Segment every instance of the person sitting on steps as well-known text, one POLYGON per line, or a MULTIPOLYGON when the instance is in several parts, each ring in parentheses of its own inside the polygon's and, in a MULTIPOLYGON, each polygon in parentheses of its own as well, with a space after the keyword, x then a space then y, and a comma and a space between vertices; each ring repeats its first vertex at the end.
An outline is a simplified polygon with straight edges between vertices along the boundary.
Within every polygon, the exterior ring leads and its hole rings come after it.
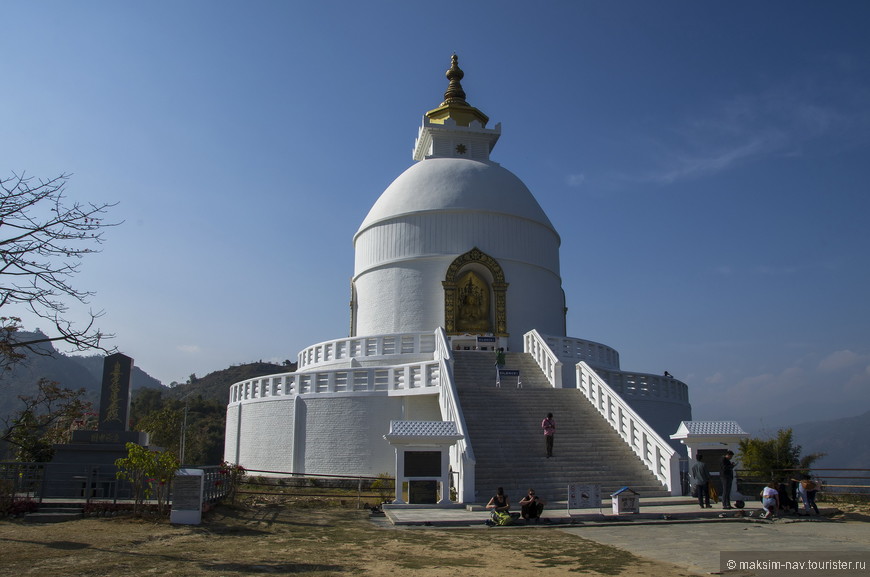
POLYGON ((546 503, 543 500, 536 496, 534 489, 529 489, 529 493, 520 500, 521 510, 521 516, 525 519, 527 524, 530 520, 534 519, 535 523, 538 523, 542 512, 546 503))
POLYGON ((510 515, 510 505, 509 498, 505 495, 503 487, 498 487, 497 494, 490 499, 485 508, 493 510, 490 517, 493 522, 497 524, 502 524, 505 522, 500 522, 504 514, 510 515))

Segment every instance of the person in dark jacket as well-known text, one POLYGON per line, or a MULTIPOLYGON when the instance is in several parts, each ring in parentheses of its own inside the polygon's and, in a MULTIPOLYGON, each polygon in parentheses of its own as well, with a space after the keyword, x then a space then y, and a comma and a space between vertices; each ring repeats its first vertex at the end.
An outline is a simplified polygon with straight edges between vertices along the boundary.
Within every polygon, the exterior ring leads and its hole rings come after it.
POLYGON ((703 460, 703 455, 698 454, 695 461, 691 467, 691 472, 692 482, 697 492, 699 504, 701 508, 711 508, 710 501, 709 487, 710 475, 703 460))
POLYGON ((734 475, 734 471, 735 465, 733 461, 734 451, 728 450, 723 457, 721 465, 721 474, 722 489, 721 496, 723 505, 723 509, 732 509, 730 498, 734 475))

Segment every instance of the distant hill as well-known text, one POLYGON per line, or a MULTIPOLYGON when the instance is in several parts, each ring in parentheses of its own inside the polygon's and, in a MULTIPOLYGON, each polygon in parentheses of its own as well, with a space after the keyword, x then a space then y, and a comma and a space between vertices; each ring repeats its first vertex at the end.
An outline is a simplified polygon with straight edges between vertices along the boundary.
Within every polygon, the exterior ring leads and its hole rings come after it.
POLYGON ((229 390, 231 385, 241 381, 265 375, 292 372, 296 370, 296 363, 285 365, 261 362, 255 362, 232 366, 226 369, 213 372, 184 384, 180 384, 170 389, 163 395, 167 398, 174 398, 179 399, 190 394, 202 396, 204 400, 215 400, 227 404, 229 397, 229 390))
POLYGON ((852 417, 803 423, 792 426, 795 443, 802 445, 802 456, 814 453, 826 453, 826 456, 816 462, 815 466, 821 468, 870 468, 870 410, 862 414, 852 417))
MULTIPOLYGON (((98 407, 104 359, 102 355, 81 356, 61 354, 49 342, 39 345, 41 354, 32 354, 24 361, 15 365, 13 369, 0 374, 0 419, 17 409, 19 395, 33 394, 40 377, 60 383, 64 387, 73 389, 84 388, 88 391, 87 398, 98 407)), ((147 388, 160 390, 165 398, 181 398, 190 394, 201 395, 203 399, 214 400, 224 403, 228 401, 229 389, 232 384, 248 379, 270 374, 293 372, 296 368, 296 364, 281 365, 263 362, 255 362, 231 366, 169 389, 134 364, 132 379, 134 398, 139 389, 147 388)), ((39 333, 20 332, 20 338, 29 340, 43 336, 39 333)))
MULTIPOLYGON (((41 378, 58 382, 61 386, 72 389, 84 388, 87 392, 86 398, 98 407, 104 356, 99 355, 85 356, 66 355, 57 351, 50 342, 38 345, 40 354, 31 354, 24 360, 16 364, 11 370, 0 373, 0 418, 4 417, 17 409, 19 404, 18 396, 34 394, 36 386, 41 378)), ((134 391, 143 388, 165 389, 161 383, 134 365, 132 377, 132 386, 134 391)), ((38 333, 20 332, 20 338, 28 340, 45 336, 38 333)))

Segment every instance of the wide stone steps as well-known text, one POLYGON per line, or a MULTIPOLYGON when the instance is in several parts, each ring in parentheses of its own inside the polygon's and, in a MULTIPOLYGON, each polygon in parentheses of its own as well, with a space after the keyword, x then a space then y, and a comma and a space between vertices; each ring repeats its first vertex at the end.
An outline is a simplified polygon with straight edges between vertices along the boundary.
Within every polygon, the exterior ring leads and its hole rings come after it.
POLYGON ((36 512, 27 513, 24 517, 24 521, 30 523, 56 523, 80 519, 83 517, 83 506, 74 504, 57 504, 53 505, 41 505, 36 512))
POLYGON ((501 387, 495 387, 495 354, 486 352, 456 351, 455 356, 454 375, 471 445, 476 459, 476 501, 485 502, 502 485, 515 504, 532 486, 547 501, 566 501, 568 483, 593 484, 599 486, 604 497, 625 485, 647 497, 668 495, 667 491, 577 389, 553 389, 531 356, 523 353, 507 353, 505 369, 519 369, 523 388, 516 387, 516 377, 503 377, 501 387), (548 412, 554 413, 557 426, 553 459, 546 458, 541 422, 548 412))

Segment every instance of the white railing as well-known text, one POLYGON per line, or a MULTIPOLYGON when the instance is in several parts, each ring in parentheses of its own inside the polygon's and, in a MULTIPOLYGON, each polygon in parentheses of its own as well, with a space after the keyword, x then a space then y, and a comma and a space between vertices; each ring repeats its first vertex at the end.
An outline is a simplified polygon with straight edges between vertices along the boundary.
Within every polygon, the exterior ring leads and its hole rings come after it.
POLYGON ((552 350, 543 336, 538 331, 533 329, 524 335, 524 351, 530 354, 542 370, 546 378, 554 388, 562 388, 562 363, 552 350))
POLYGON ((305 372, 285 373, 254 378, 234 384, 230 388, 229 404, 234 404, 253 400, 302 394, 323 393, 353 393, 398 391, 415 392, 435 388, 441 385, 441 368, 439 360, 425 361, 387 367, 351 368, 305 372))
POLYGON ((577 362, 584 361, 596 367, 603 367, 614 370, 620 370, 619 353, 611 347, 592 341, 570 337, 542 335, 542 337, 556 356, 564 362, 569 362, 573 367, 577 362))
POLYGON ((587 363, 581 362, 576 365, 578 388, 642 461, 673 495, 681 495, 681 489, 679 481, 679 456, 669 444, 660 436, 614 391, 595 372, 587 363))
POLYGON ((298 354, 298 360, 297 371, 309 369, 316 366, 370 357, 381 357, 394 355, 417 354, 432 354, 435 349, 435 334, 431 332, 390 334, 338 339, 324 342, 309 346, 298 354))
POLYGON ((475 457, 468 436, 467 429, 458 398, 458 394, 453 376, 453 356, 446 333, 442 327, 435 331, 436 339, 435 359, 439 362, 439 371, 441 378, 440 405, 442 420, 454 422, 458 432, 464 438, 456 442, 450 449, 450 466, 457 475, 456 487, 457 493, 457 501, 461 503, 475 501, 475 457))
POLYGON ((683 404, 688 403, 688 385, 672 377, 652 374, 621 371, 609 371, 605 369, 596 369, 598 373, 609 385, 615 392, 624 397, 640 399, 645 399, 683 404))

